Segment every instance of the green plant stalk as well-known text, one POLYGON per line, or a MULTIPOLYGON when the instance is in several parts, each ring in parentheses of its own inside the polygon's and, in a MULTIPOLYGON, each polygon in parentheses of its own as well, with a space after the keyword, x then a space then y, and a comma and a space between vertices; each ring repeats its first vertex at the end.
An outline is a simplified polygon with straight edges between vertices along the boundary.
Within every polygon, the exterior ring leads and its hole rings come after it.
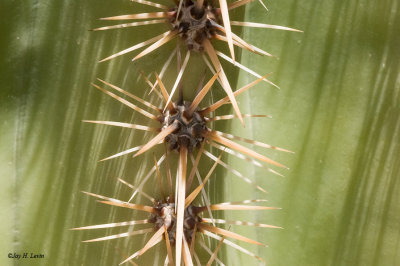
MULTIPOLYGON (((400 263, 397 255, 399 199, 398 166, 399 156, 399 51, 399 17, 397 1, 387 1, 383 4, 353 0, 343 4, 326 0, 303 3, 296 1, 269 3, 270 12, 266 14, 257 4, 247 10, 245 20, 293 26, 303 29, 306 34, 294 36, 289 33, 268 32, 260 29, 244 30, 245 38, 279 56, 278 61, 250 56, 244 52, 242 63, 254 67, 260 73, 274 72, 273 78, 283 88, 279 91, 261 86, 239 99, 243 113, 269 113, 274 119, 247 125, 255 138, 294 150, 296 155, 276 154, 276 158, 292 167, 284 179, 265 174, 264 170, 253 169, 244 162, 236 162, 242 172, 254 173, 256 181, 268 189, 270 203, 284 208, 272 214, 255 213, 253 218, 246 215, 247 220, 266 221, 283 226, 284 230, 275 231, 252 228, 237 228, 237 232, 267 240, 270 248, 257 251, 271 265, 395 265, 400 263)), ((1 61, 6 68, 1 71, 1 175, 3 183, 2 219, 1 234, 5 252, 44 252, 45 260, 29 261, 30 265, 80 265, 114 265, 120 262, 119 249, 135 250, 131 240, 108 243, 84 244, 79 241, 89 238, 86 234, 75 234, 66 229, 81 225, 122 220, 130 213, 118 213, 97 204, 78 191, 87 190, 109 195, 128 193, 115 185, 115 176, 133 178, 148 167, 146 158, 135 160, 127 158, 101 165, 97 160, 136 143, 134 139, 143 137, 124 130, 86 126, 79 120, 112 117, 138 121, 129 111, 88 86, 98 76, 115 83, 122 82, 140 96, 138 88, 147 86, 137 79, 138 70, 153 71, 151 62, 133 65, 121 58, 107 64, 97 64, 96 61, 135 42, 137 36, 127 36, 120 32, 101 34, 87 33, 97 18, 109 13, 120 14, 130 6, 126 3, 86 1, 85 2, 49 1, 23 3, 5 2, 6 17, 2 17, 1 61)), ((225 200, 240 194, 245 199, 254 197, 254 191, 248 190, 246 195, 230 175, 224 178, 225 200)), ((227 265, 255 262, 225 247, 222 251, 224 258, 234 258, 227 265)), ((2 255, 0 265, 14 265, 15 261, 2 255)), ((241 126, 235 122, 230 130, 240 134, 241 126)), ((240 74, 239 86, 247 82, 247 74, 240 74)), ((154 60, 162 60, 163 54, 154 53, 154 60)), ((144 245, 137 237, 135 245, 144 245)), ((138 32, 150 36, 152 32, 138 32)))

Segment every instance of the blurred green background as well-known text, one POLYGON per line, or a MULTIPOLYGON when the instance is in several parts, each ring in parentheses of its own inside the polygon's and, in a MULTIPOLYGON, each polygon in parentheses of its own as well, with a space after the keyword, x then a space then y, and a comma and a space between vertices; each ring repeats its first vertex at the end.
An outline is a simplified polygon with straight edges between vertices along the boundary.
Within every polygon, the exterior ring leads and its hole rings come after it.
MULTIPOLYGON (((268 265, 400 265, 400 100, 400 2, 395 0, 303 1, 267 1, 268 13, 256 1, 232 15, 239 20, 282 25, 302 29, 305 33, 293 33, 261 29, 245 29, 242 33, 244 39, 274 54, 278 58, 266 58, 243 51, 240 61, 261 74, 273 72, 271 79, 280 86, 280 90, 264 84, 237 98, 243 113, 270 114, 273 118, 246 119, 246 129, 236 122, 217 124, 219 129, 241 136, 252 138, 292 150, 295 154, 257 150, 289 166, 289 171, 281 171, 286 177, 279 177, 231 157, 224 157, 237 169, 254 179, 270 193, 265 196, 219 168, 218 176, 225 175, 208 186, 213 202, 239 200, 266 197, 269 205, 283 207, 278 211, 225 213, 220 217, 281 225, 284 230, 234 226, 232 230, 268 244, 268 249, 244 245, 265 259, 268 265)), ((113 120, 145 124, 149 122, 90 86, 98 76, 153 102, 158 100, 148 96, 145 82, 139 78, 139 69, 148 74, 159 70, 174 45, 170 45, 135 63, 130 62, 131 55, 98 65, 98 60, 162 32, 159 26, 104 32, 87 32, 92 28, 104 25, 96 19, 106 16, 154 10, 123 0, 101 1, 68 1, 64 0, 18 1, 1 1, 0 84, 0 128, 1 222, 0 265, 116 265, 143 244, 145 239, 141 237, 86 244, 80 241, 119 231, 74 232, 67 230, 72 227, 146 217, 142 214, 101 205, 79 192, 83 190, 124 199, 130 195, 130 190, 116 183, 116 177, 121 177, 132 183, 148 171, 152 163, 152 152, 135 160, 128 156, 98 164, 99 159, 137 145, 150 136, 139 131, 84 124, 83 119, 113 120), (15 252, 45 253, 45 260, 11 260, 6 255, 15 252)), ((227 265, 256 265, 257 261, 228 247, 220 253, 227 265)), ((248 74, 236 71, 226 64, 232 84, 242 85, 254 80, 248 74)), ((197 83, 205 68, 193 64, 184 84, 197 83)), ((162 252, 152 252, 139 259, 140 265, 152 265, 153 256, 165 257, 162 252)), ((218 88, 208 100, 218 99, 225 94, 218 88)), ((202 167, 207 168, 211 163, 205 159, 202 167)))

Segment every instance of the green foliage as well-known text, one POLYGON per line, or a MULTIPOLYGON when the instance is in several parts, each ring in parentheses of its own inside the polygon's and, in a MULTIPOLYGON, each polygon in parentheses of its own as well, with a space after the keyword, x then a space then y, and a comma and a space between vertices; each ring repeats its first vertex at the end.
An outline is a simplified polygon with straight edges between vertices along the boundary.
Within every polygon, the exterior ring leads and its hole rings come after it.
MULTIPOLYGON (((268 265, 399 265, 399 215, 400 105, 399 101, 400 89, 400 18, 398 1, 301 1, 267 2, 270 12, 265 12, 256 1, 246 9, 245 20, 300 28, 304 34, 261 29, 247 29, 243 31, 243 38, 275 55, 280 59, 262 57, 243 52, 241 62, 262 74, 274 72, 270 79, 280 85, 280 90, 261 84, 238 99, 243 113, 270 114, 274 119, 246 119, 246 129, 237 122, 221 127, 226 132, 252 138, 293 150, 295 154, 258 150, 289 166, 291 171, 281 171, 287 177, 281 178, 252 167, 246 162, 228 159, 236 168, 254 179, 268 190, 269 205, 284 208, 277 211, 231 214, 225 216, 256 222, 263 222, 283 226, 284 230, 235 227, 235 232, 241 232, 268 244, 270 248, 247 247, 267 260, 268 265)), ((2 3, 0 54, 2 67, 0 79, 0 170, 2 183, 1 220, 1 265, 115 265, 145 243, 142 237, 87 244, 80 241, 111 233, 106 230, 95 232, 72 232, 69 228, 86 225, 143 218, 140 213, 133 213, 101 205, 79 192, 83 190, 111 196, 129 197, 131 191, 117 184, 115 177, 122 177, 134 184, 137 177, 147 172, 152 162, 152 153, 136 159, 127 156, 98 164, 99 159, 140 144, 147 135, 136 131, 84 124, 81 119, 114 120, 144 124, 147 120, 89 86, 98 77, 129 89, 138 96, 148 98, 144 81, 138 78, 139 69, 151 74, 157 61, 157 72, 173 46, 171 45, 132 65, 129 55, 99 65, 96 61, 161 32, 159 26, 117 31, 89 33, 88 29, 99 26, 98 17, 149 10, 128 1, 15 1, 9 0, 2 3), (5 255, 9 253, 33 252, 45 254, 45 259, 14 262, 5 255)), ((218 189, 211 191, 212 196, 226 201, 265 197, 227 174, 218 189)), ((256 260, 225 247, 223 253, 228 265, 254 265, 256 260)), ((240 72, 238 84, 242 85, 254 79, 240 72)), ((232 70, 229 77, 234 81, 238 75, 232 70)), ((202 68, 190 74, 197 79, 202 68)), ((154 252, 145 256, 152 261, 154 252)), ((224 94, 217 92, 216 99, 224 94)))
MULTIPOLYGON (((395 1, 378 2, 374 1, 288 1, 269 4, 270 11, 267 15, 254 4, 246 10, 245 21, 255 21, 294 27, 304 30, 304 34, 275 32, 258 29, 245 29, 244 37, 277 56, 280 60, 267 60, 242 54, 242 62, 262 73, 274 72, 271 79, 281 86, 281 90, 257 88, 239 99, 243 112, 268 113, 274 117, 270 120, 247 121, 248 136, 295 151, 294 156, 277 152, 275 158, 289 166, 292 170, 284 172, 286 177, 282 179, 253 168, 244 171, 254 173, 258 182, 270 192, 268 196, 271 205, 281 206, 283 210, 263 215, 257 214, 254 218, 283 226, 284 230, 257 230, 256 237, 269 243, 269 248, 258 250, 271 265, 394 265, 400 264, 399 249, 400 230, 398 226, 400 207, 399 161, 400 157, 400 82, 400 38, 398 33, 400 29, 399 2, 395 1)), ((242 195, 244 187, 233 184, 228 188, 229 193, 242 195)), ((244 74, 240 76, 240 83, 249 82, 249 76, 244 74)), ((234 124, 231 131, 241 130, 240 124, 234 124)), ((254 191, 250 191, 247 197, 251 197, 254 191)))

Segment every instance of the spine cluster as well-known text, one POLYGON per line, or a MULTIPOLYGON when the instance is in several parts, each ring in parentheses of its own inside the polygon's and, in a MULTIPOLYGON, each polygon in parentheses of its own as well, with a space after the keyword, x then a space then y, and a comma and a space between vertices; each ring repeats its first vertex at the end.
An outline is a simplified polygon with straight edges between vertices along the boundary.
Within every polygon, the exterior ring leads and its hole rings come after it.
MULTIPOLYGON (((221 159, 224 153, 243 159, 274 174, 281 175, 273 168, 288 168, 282 164, 241 144, 242 142, 265 148, 287 152, 291 151, 257 141, 215 130, 212 124, 222 120, 239 119, 244 126, 244 118, 267 117, 263 115, 242 114, 235 98, 262 81, 277 86, 267 79, 268 75, 261 76, 235 60, 234 46, 248 50, 259 55, 272 56, 269 53, 246 42, 232 31, 231 26, 238 26, 295 31, 299 30, 281 26, 253 22, 231 21, 229 12, 251 2, 251 0, 240 0, 230 3, 225 0, 174 0, 169 6, 144 0, 131 0, 139 4, 146 5, 154 8, 156 12, 112 16, 100 19, 108 21, 121 21, 125 23, 95 28, 96 31, 142 26, 153 24, 164 24, 168 27, 167 31, 108 57, 100 61, 106 61, 121 55, 141 50, 133 59, 134 62, 158 49, 164 50, 170 56, 164 64, 160 73, 155 72, 153 76, 144 78, 151 92, 158 95, 159 102, 151 102, 136 96, 134 92, 100 79, 93 86, 122 104, 147 118, 155 127, 122 121, 109 121, 85 120, 84 122, 148 131, 154 134, 151 139, 139 145, 106 157, 101 161, 113 159, 132 154, 134 158, 144 153, 149 153, 157 145, 164 145, 164 152, 160 155, 154 155, 154 165, 147 174, 136 183, 130 183, 121 179, 117 180, 133 190, 129 199, 122 199, 86 192, 86 194, 100 199, 100 203, 127 209, 143 211, 148 213, 148 219, 100 224, 74 228, 76 230, 102 229, 129 226, 126 233, 111 235, 84 241, 88 242, 103 241, 151 233, 150 237, 142 248, 136 251, 126 250, 128 257, 121 259, 121 264, 127 263, 134 264, 140 263, 139 257, 159 243, 164 243, 166 247, 164 265, 199 265, 217 263, 223 265, 217 255, 222 243, 263 262, 262 258, 241 246, 241 242, 264 246, 264 244, 224 228, 224 225, 243 225, 268 228, 281 228, 277 226, 246 221, 233 221, 213 218, 214 211, 235 210, 258 211, 278 208, 261 205, 265 199, 247 200, 241 199, 237 202, 211 203, 205 186, 210 179, 215 178, 215 167, 223 167, 240 182, 247 183, 262 192, 267 192, 252 180, 221 159), (254 81, 234 91, 219 59, 225 60, 254 76, 254 81), (208 71, 205 75, 210 77, 207 82, 183 86, 182 81, 186 70, 191 67, 190 57, 200 57, 208 71), (176 57, 178 74, 172 86, 165 84, 162 78, 176 57), (226 96, 208 105, 204 104, 204 100, 210 90, 221 90, 225 90, 226 96), (216 111, 225 104, 231 104, 234 110, 232 114, 217 115, 216 111), (218 41, 226 43, 231 56, 229 56, 216 49, 213 43, 218 41), (152 178, 157 180, 158 188, 151 191, 145 191, 145 184, 152 178), (209 238, 217 241, 216 248, 211 251, 202 238, 209 238), (205 171, 199 167, 204 159, 212 162, 211 168, 205 171), (173 41, 177 42, 177 46, 172 52, 162 46, 173 41), (197 92, 193 99, 184 99, 186 91, 197 92), (197 254, 203 249, 210 254, 207 260, 197 254), (146 205, 136 200, 138 194, 142 194, 147 201, 146 205), (183 58, 180 53, 186 54, 183 58)), ((154 62, 155 70, 160 62, 154 62)))

